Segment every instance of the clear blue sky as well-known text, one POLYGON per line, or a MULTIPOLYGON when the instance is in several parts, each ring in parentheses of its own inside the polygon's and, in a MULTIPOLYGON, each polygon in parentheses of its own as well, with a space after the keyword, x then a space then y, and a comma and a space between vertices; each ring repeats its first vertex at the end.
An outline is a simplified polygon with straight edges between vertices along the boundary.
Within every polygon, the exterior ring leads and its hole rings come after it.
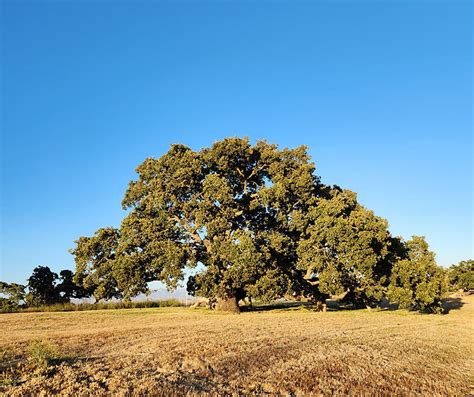
POLYGON ((2 0, 1 166, 2 170, 1 255, 0 280, 23 282, 37 264, 46 264, 56 271, 74 266, 68 250, 78 236, 91 234, 100 226, 118 226, 124 214, 119 205, 136 166, 148 156, 161 156, 171 143, 180 142, 198 149, 226 136, 248 136, 253 140, 263 138, 283 146, 308 145, 323 182, 356 190, 362 203, 390 221, 391 233, 409 238, 412 234, 426 235, 441 264, 447 265, 473 256, 472 27, 472 7, 469 1, 410 1, 216 2, 23 1, 2 0))

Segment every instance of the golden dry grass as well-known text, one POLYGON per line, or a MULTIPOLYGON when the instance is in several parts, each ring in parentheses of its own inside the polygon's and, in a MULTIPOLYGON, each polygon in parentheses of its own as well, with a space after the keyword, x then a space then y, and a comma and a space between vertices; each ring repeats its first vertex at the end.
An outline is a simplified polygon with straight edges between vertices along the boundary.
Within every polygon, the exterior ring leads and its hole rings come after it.
POLYGON ((5 314, 0 316, 1 333, 0 340, 3 377, 3 392, 9 395, 166 395, 316 395, 438 395, 461 396, 469 395, 473 334, 474 296, 464 298, 464 306, 445 315, 423 315, 401 311, 368 312, 364 310, 317 313, 304 310, 279 310, 243 313, 239 316, 185 308, 167 308, 82 312, 5 314), (35 340, 49 342, 60 355, 47 370, 35 370, 34 361, 28 359, 28 346, 35 340))

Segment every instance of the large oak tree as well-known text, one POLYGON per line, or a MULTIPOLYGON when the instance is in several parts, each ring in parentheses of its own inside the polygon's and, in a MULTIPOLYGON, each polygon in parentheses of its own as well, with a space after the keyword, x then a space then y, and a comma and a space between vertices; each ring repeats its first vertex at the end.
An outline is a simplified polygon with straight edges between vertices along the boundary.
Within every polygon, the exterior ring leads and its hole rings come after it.
POLYGON ((138 179, 130 183, 122 204, 129 212, 123 221, 119 230, 101 229, 92 237, 81 237, 73 251, 77 262, 76 282, 81 280, 88 287, 95 283, 99 289, 98 297, 122 296, 127 298, 148 290, 148 283, 158 279, 173 289, 183 278, 183 270, 201 264, 204 269, 189 283, 191 291, 217 300, 219 309, 238 311, 238 299, 248 295, 271 299, 289 293, 300 293, 305 287, 301 271, 295 268, 297 237, 298 233, 292 224, 314 199, 319 182, 305 147, 279 150, 277 146, 261 141, 252 146, 247 139, 227 138, 197 152, 184 145, 172 145, 168 153, 157 159, 147 158, 137 169, 138 179))
POLYGON ((197 268, 197 273, 188 279, 188 292, 216 300, 218 309, 239 312, 238 301, 247 296, 270 300, 287 295, 306 296, 315 301, 323 301, 331 295, 344 294, 344 299, 357 305, 373 306, 378 303, 390 284, 391 297, 400 297, 411 288, 402 276, 405 270, 419 275, 433 292, 434 303, 439 304, 441 289, 435 286, 425 271, 428 267, 419 267, 417 259, 410 256, 414 251, 410 244, 390 235, 387 222, 359 204, 353 192, 323 185, 315 174, 315 168, 304 146, 293 149, 281 149, 264 141, 251 145, 247 139, 227 138, 199 151, 180 144, 173 145, 161 158, 147 158, 137 169, 138 178, 129 184, 122 205, 128 211, 119 228, 101 228, 91 237, 80 237, 72 251, 76 262, 75 283, 92 292, 96 299, 122 298, 127 299, 149 290, 149 282, 160 281, 173 289, 183 280, 187 268, 197 268))

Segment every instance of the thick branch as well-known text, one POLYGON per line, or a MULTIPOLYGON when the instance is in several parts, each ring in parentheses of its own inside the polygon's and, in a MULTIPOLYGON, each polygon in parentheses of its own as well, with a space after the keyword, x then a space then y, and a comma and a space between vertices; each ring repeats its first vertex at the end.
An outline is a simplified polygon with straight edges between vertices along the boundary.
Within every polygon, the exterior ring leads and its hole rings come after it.
POLYGON ((183 226, 189 234, 193 237, 195 242, 204 245, 207 251, 210 252, 211 248, 211 246, 210 242, 206 239, 201 238, 196 229, 192 228, 190 228, 189 222, 188 222, 184 219, 179 218, 178 216, 174 216, 173 218, 183 226))
POLYGON ((309 284, 314 285, 318 284, 319 282, 319 280, 312 280, 312 277, 314 268, 312 266, 308 268, 305 275, 304 274, 304 278, 309 284))
POLYGON ((257 173, 265 168, 265 165, 256 168, 255 167, 247 178, 244 173, 238 168, 236 168, 236 170, 242 178, 243 179, 244 187, 244 194, 247 194, 248 192, 248 180, 257 174, 257 173))

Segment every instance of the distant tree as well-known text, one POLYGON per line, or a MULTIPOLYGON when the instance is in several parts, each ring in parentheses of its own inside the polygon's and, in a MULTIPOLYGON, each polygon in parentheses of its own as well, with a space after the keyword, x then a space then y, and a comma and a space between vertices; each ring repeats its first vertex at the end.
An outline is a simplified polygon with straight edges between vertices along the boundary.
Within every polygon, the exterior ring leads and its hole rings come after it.
POLYGON ((407 258, 397 261, 392 270, 391 280, 388 290, 388 297, 391 301, 399 304, 401 308, 408 308, 421 311, 436 312, 438 313, 442 311, 442 302, 447 290, 447 280, 445 272, 443 268, 437 266, 434 253, 429 250, 428 244, 423 237, 413 236, 412 239, 406 242, 407 258))
POLYGON ((74 297, 76 287, 73 280, 74 273, 69 270, 62 270, 59 275, 59 282, 56 286, 57 291, 59 295, 61 301, 65 302, 69 302, 72 297, 74 297))
POLYGON ((345 294, 345 300, 360 306, 374 306, 382 297, 389 280, 391 265, 392 245, 393 239, 389 233, 387 221, 375 215, 357 202, 356 193, 335 187, 326 189, 326 194, 318 199, 308 212, 306 220, 307 226, 299 243, 297 267, 305 271, 305 278, 318 288, 319 298, 323 300, 331 295, 338 295, 345 294))
POLYGON ((14 311, 18 309, 22 304, 25 300, 25 286, 20 284, 12 283, 8 283, 0 281, 0 311, 14 311))
POLYGON ((70 302, 71 298, 82 299, 91 296, 93 290, 89 289, 89 290, 80 285, 77 285, 74 281, 74 273, 70 270, 62 270, 60 273, 58 282, 59 282, 56 286, 57 292, 59 296, 59 300, 62 302, 70 302))
POLYGON ((28 280, 28 293, 26 297, 27 304, 33 306, 55 304, 60 300, 59 297, 58 291, 55 284, 58 278, 58 275, 50 270, 48 266, 37 266, 28 280))
POLYGON ((448 276, 449 282, 451 287, 455 289, 461 289, 465 291, 474 290, 474 260, 465 260, 467 261, 462 261, 457 265, 452 265, 448 270, 448 276))

